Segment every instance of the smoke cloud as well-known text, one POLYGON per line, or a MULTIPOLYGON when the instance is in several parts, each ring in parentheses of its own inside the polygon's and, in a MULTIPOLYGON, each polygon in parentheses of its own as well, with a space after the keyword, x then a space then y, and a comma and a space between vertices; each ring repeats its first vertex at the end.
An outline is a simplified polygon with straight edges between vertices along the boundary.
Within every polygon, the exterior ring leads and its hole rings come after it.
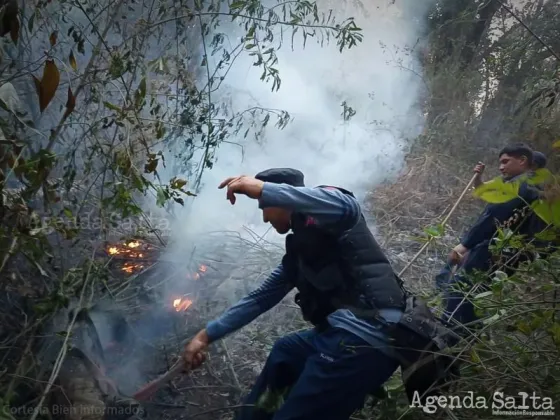
MULTIPOLYGON (((228 103, 233 113, 256 107, 286 110, 293 119, 283 130, 273 126, 273 115, 259 142, 250 136, 243 138, 244 131, 220 145, 214 167, 203 172, 201 193, 177 213, 179 221, 171 226, 177 245, 184 250, 185 238, 191 239, 206 230, 228 230, 241 231, 244 224, 263 234, 268 229, 263 223, 255 201, 241 197, 233 207, 225 200, 225 192, 216 188, 225 177, 243 174, 252 175, 269 167, 294 167, 305 173, 306 185, 330 184, 350 189, 361 199, 369 189, 400 171, 409 140, 419 134, 423 127, 423 118, 417 106, 418 95, 423 86, 414 54, 408 51, 418 43, 419 31, 418 20, 428 7, 427 1, 423 11, 418 4, 379 0, 367 2, 338 1, 333 11, 340 19, 355 16, 357 25, 363 30, 363 41, 351 49, 340 53, 334 41, 322 47, 309 37, 304 48, 301 36, 296 35, 293 51, 290 44, 291 33, 287 35, 283 46, 277 53, 279 61, 278 68, 282 82, 279 91, 271 92, 271 84, 260 80, 261 68, 253 66, 254 59, 246 54, 237 58, 213 100, 228 103), (356 113, 345 121, 343 103, 356 113)), ((226 22, 218 27, 234 44, 245 32, 235 24, 226 22)), ((334 5, 320 0, 317 5, 325 12, 334 5)), ((166 173, 167 178, 175 176, 188 178, 186 174, 166 173)), ((220 58, 210 59, 210 65, 214 67, 220 58)), ((266 236, 269 241, 279 236, 273 233, 266 236)), ((201 88, 207 83, 204 77, 199 84, 201 88)))

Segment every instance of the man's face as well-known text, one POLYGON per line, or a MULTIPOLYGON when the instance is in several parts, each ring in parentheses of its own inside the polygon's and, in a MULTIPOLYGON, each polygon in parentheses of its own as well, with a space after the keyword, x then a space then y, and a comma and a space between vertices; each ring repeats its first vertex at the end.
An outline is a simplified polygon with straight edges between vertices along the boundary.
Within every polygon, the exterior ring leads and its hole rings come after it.
POLYGON ((280 208, 270 207, 262 209, 263 215, 263 221, 272 225, 279 234, 284 234, 288 233, 291 227, 291 212, 287 210, 280 208))
POLYGON ((499 169, 505 179, 509 179, 519 175, 527 171, 528 167, 527 163, 527 159, 525 156, 517 157, 511 156, 507 154, 500 155, 499 164, 499 169))

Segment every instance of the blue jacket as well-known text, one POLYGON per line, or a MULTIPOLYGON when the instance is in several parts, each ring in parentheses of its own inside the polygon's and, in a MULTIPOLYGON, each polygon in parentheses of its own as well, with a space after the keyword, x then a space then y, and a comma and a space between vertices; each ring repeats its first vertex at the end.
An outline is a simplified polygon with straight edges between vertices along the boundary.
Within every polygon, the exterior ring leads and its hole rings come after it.
MULTIPOLYGON (((495 204, 488 204, 473 226, 465 233, 460 243, 468 249, 472 249, 485 242, 490 242, 497 231, 498 226, 508 220, 513 215, 515 211, 533 202, 539 198, 539 192, 538 188, 532 185, 522 182, 519 188, 518 197, 505 203, 495 204)), ((547 225, 534 214, 526 224, 525 222, 518 233, 527 235, 531 237, 543 229, 547 225)))

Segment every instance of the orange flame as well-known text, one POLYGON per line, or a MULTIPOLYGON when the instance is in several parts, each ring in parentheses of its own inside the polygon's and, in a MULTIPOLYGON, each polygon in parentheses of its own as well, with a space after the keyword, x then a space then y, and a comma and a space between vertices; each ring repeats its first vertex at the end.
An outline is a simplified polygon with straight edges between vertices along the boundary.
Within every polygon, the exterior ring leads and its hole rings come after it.
POLYGON ((173 306, 177 312, 184 311, 186 311, 193 303, 193 301, 189 299, 185 298, 178 298, 173 300, 173 306))
MULTIPOLYGON (((153 248, 150 244, 142 242, 138 240, 127 240, 120 243, 110 244, 107 248, 107 254, 122 260, 129 260, 150 258, 153 248)), ((131 274, 141 270, 144 268, 144 262, 138 261, 139 262, 127 261, 121 264, 120 270, 126 273, 131 274)))
POLYGON ((121 270, 125 272, 130 274, 136 271, 137 271, 141 270, 144 266, 140 264, 137 264, 129 262, 125 262, 122 267, 121 270))
POLYGON ((194 274, 187 273, 187 276, 186 274, 187 279, 192 279, 196 280, 200 279, 201 275, 204 275, 206 272, 208 268, 206 265, 200 265, 197 271, 198 272, 192 273, 194 274))

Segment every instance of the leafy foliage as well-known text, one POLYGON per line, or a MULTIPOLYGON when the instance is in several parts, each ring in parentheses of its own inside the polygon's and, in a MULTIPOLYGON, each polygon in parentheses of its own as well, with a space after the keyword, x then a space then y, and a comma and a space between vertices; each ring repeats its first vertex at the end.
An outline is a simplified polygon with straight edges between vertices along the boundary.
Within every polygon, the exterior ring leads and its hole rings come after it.
MULTIPOLYGON (((361 33, 352 18, 339 21, 332 11, 322 12, 315 2, 300 0, 264 6, 256 0, 234 1, 212 0, 139 2, 134 0, 100 1, 64 0, 23 3, 11 0, 0 7, 0 35, 11 42, 1 42, 0 77, 0 231, 0 274, 13 283, 22 261, 27 262, 34 282, 34 316, 47 317, 81 293, 86 282, 93 279, 95 293, 102 293, 108 273, 94 262, 78 265, 79 260, 91 261, 95 242, 109 239, 116 224, 135 217, 143 221, 141 228, 163 240, 138 202, 149 197, 171 218, 174 205, 185 205, 187 200, 196 197, 203 171, 213 166, 218 146, 239 133, 259 139, 270 122, 282 130, 292 119, 286 111, 256 107, 234 112, 226 101, 216 99, 232 65, 241 54, 253 56, 255 66, 262 69, 261 80, 275 90, 282 88, 276 51, 290 34, 293 44, 301 34, 304 46, 310 36, 326 46, 332 40, 340 52, 361 42, 361 33), (168 165, 170 151, 181 150, 172 168, 168 165), (223 29, 239 32, 238 42, 227 37, 223 29), (194 156, 203 156, 198 166, 194 156), (99 223, 90 221, 95 214, 99 223), (178 173, 189 175, 179 179, 178 173)), ((14 389, 23 377, 11 376, 9 388, 14 389)), ((9 394, 1 403, 9 405, 9 394)))

